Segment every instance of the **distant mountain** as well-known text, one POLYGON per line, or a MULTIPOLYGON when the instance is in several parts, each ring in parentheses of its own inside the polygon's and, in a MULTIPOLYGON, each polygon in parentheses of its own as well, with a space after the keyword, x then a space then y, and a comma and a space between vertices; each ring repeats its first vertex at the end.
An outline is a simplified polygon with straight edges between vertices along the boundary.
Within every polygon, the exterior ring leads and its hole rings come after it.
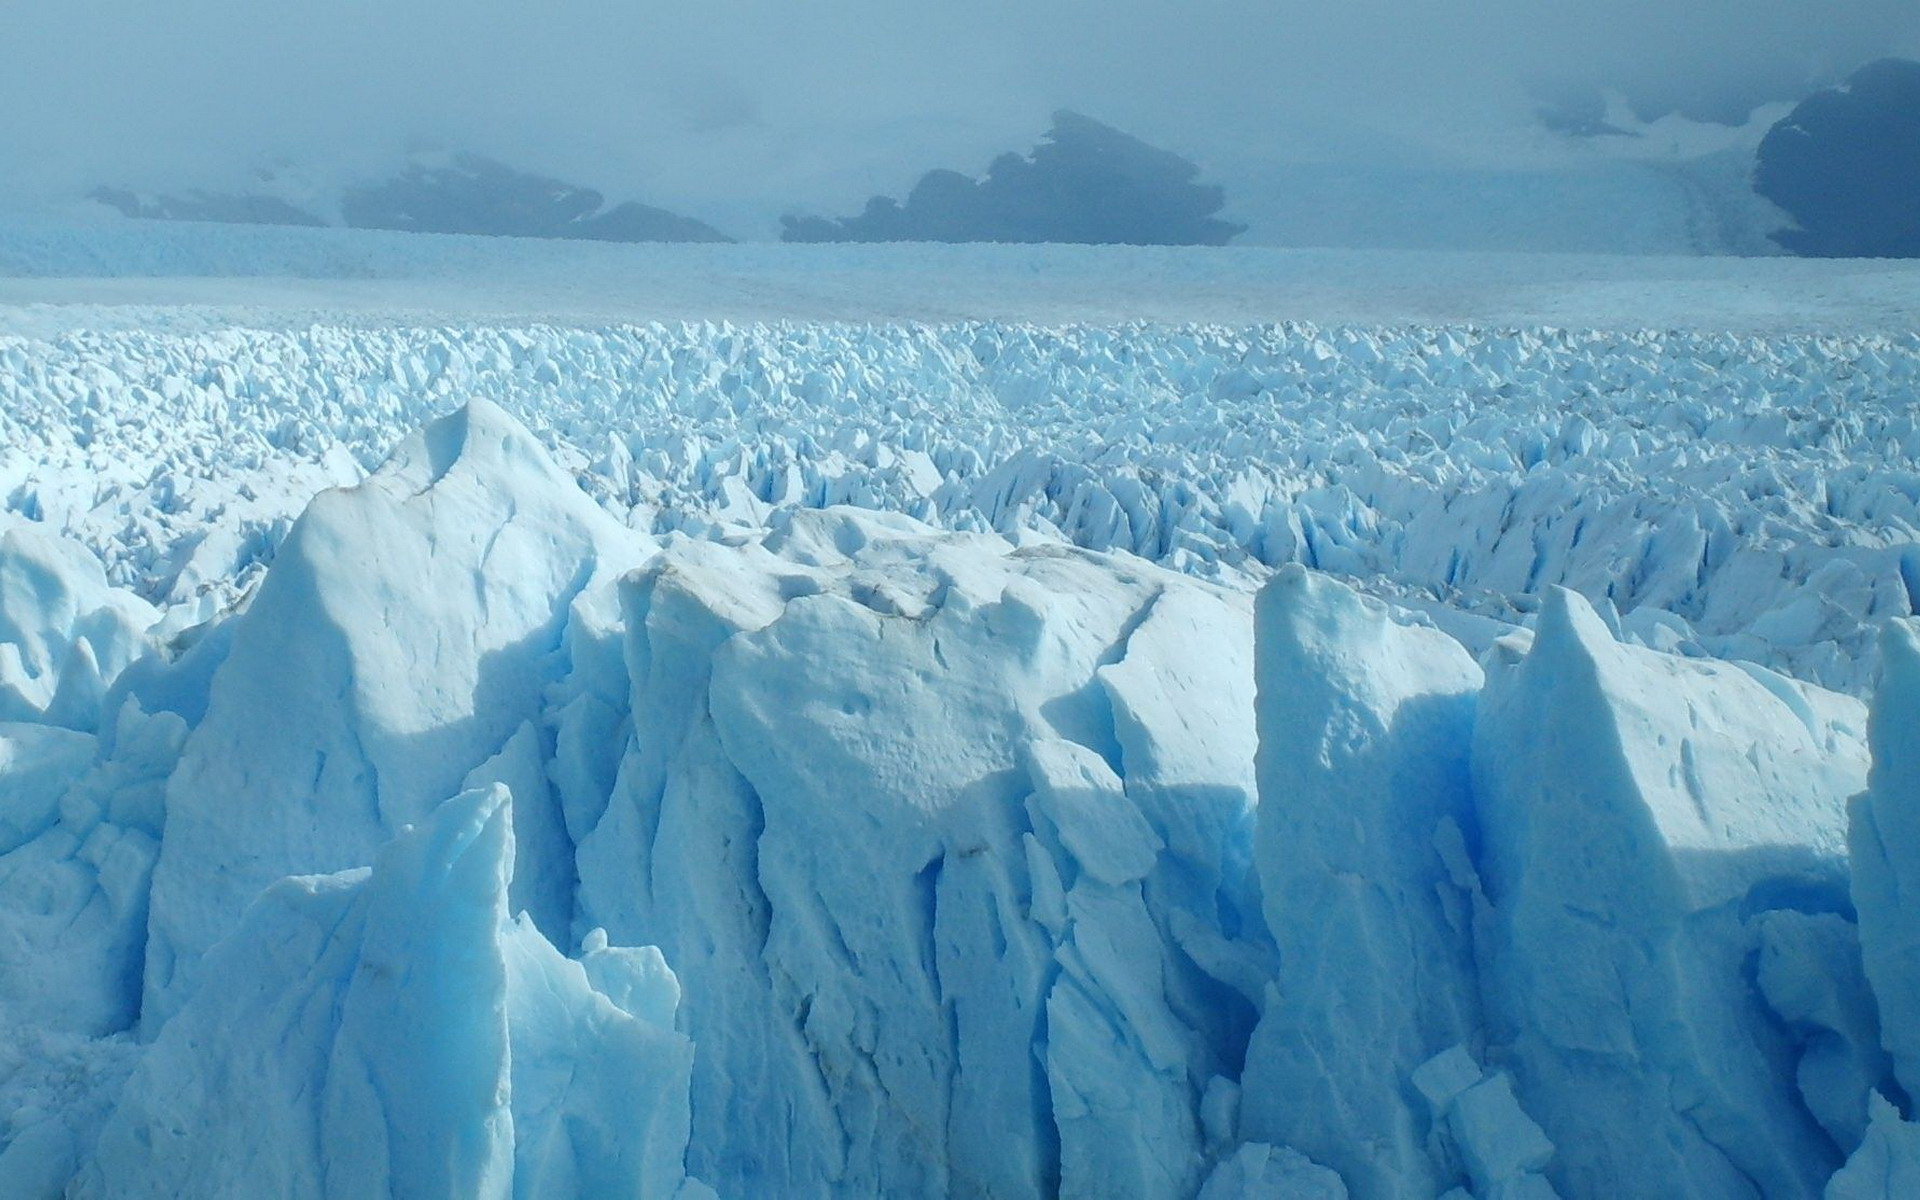
POLYGON ((893 241, 1193 245, 1224 245, 1247 227, 1215 218, 1225 201, 1221 187, 1193 183, 1200 169, 1190 161, 1077 113, 1060 111, 1044 141, 1027 157, 1009 153, 997 158, 980 181, 951 170, 932 170, 912 189, 904 205, 889 197, 875 196, 859 216, 839 219, 783 217, 783 240, 790 242, 889 242, 893 241))
POLYGON ((396 179, 372 186, 348 189, 340 206, 349 227, 414 232, 453 233, 630 242, 727 242, 732 240, 701 221, 631 201, 608 209, 600 192, 517 170, 478 155, 460 154, 441 164, 414 163, 396 179))
MULTIPOLYGON (((476 154, 416 157, 401 174, 383 182, 346 188, 337 201, 342 224, 361 229, 623 242, 728 242, 733 240, 703 222, 647 205, 627 201, 609 208, 600 192, 520 170, 476 154)), ((210 193, 201 191, 148 197, 123 189, 101 187, 91 197, 131 218, 248 224, 322 226, 330 223, 308 210, 269 193, 210 193)))
POLYGON ((322 219, 280 198, 262 194, 227 194, 193 191, 180 195, 143 196, 130 190, 102 186, 91 192, 90 198, 115 209, 131 219, 197 221, 231 224, 280 225, 319 227, 327 224, 322 219))
POLYGON ((1920 62, 1887 58, 1859 70, 1845 85, 1810 96, 1770 130, 1758 150, 1754 189, 1792 216, 1798 227, 1773 234, 1776 241, 1794 253, 1817 257, 1920 257, 1920 62))

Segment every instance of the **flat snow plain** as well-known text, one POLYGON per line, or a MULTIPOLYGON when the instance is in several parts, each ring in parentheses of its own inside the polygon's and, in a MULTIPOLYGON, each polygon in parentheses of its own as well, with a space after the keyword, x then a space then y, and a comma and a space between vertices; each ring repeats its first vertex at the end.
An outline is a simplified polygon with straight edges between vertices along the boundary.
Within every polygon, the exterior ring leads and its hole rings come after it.
POLYGON ((1920 278, 1912 263, 1552 254, 1287 249, 1018 246, 599 245, 371 232, 129 223, 116 219, 83 225, 12 220, 0 225, 0 299, 10 331, 236 320, 280 325, 322 320, 595 324, 687 320, 849 322, 1209 323, 1245 326, 1289 320, 1366 325, 1464 324, 1607 329, 1696 329, 1753 333, 1909 331, 1920 278))
POLYGON ((1920 1135, 1902 1116, 1920 1077, 1919 889, 1920 714, 1920 268, 1886 263, 1002 247, 597 247, 303 231, 21 225, 0 232, 0 1024, 0 1190, 10 1195, 922 1194, 1504 1196, 1911 1194, 1920 1135))

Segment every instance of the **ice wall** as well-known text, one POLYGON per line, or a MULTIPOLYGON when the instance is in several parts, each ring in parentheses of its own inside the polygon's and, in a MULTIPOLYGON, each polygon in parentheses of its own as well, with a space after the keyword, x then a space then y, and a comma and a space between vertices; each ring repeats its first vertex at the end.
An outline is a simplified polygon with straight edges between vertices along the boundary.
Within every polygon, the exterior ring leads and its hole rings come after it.
MULTIPOLYGON (((203 712, 169 784, 167 835, 155 874, 144 1015, 150 1030, 172 1013, 192 987, 197 961, 228 930, 257 891, 284 875, 332 872, 363 864, 403 825, 420 820, 496 753, 504 770, 522 744, 512 740, 538 711, 542 686, 561 673, 561 637, 570 603, 595 582, 643 559, 647 544, 586 500, 520 426, 491 404, 477 402, 404 441, 387 465, 356 487, 321 494, 296 523, 210 679, 203 712)), ((515 873, 516 906, 530 909, 550 937, 568 936, 571 847, 555 806, 525 794, 515 814, 524 861, 515 873)))
POLYGON ((793 506, 724 527, 645 538, 616 523, 504 410, 479 402, 425 429, 362 485, 324 494, 298 521, 258 585, 200 627, 150 626, 69 549, 33 550, 30 588, 1 595, 20 662, 104 612, 125 650, 76 662, 95 706, 26 708, 0 735, 0 1191, 12 1196, 249 1193, 300 1195, 905 1194, 1220 1196, 1896 1196, 1913 1167, 1911 962, 1910 742, 1920 638, 1894 623, 1874 708, 1757 666, 1665 654, 1622 639, 1618 616, 1556 589, 1532 629, 1495 634, 1441 609, 1411 611, 1296 565, 1251 591, 1032 533, 955 532, 864 508, 793 506))
POLYGON ((1481 1023, 1473 954, 1473 892, 1467 839, 1475 829, 1468 763, 1481 671, 1458 643, 1435 629, 1396 622, 1385 606, 1324 577, 1288 567, 1260 593, 1257 627, 1260 816, 1256 841, 1265 912, 1280 958, 1242 1080, 1241 1134, 1250 1140, 1289 1146, 1336 1170, 1357 1195, 1428 1197, 1445 1191, 1455 1172, 1438 1146, 1433 1112, 1409 1083, 1410 1068, 1475 1039, 1481 1023))
POLYGON ((1860 952, 1877 1007, 1879 1046, 1892 1061, 1871 1106, 1871 1124, 1860 1146, 1828 1194, 1838 1200, 1861 1196, 1897 1195, 1920 1185, 1920 1125, 1902 1120, 1903 1112, 1885 1097, 1897 1097, 1912 1118, 1911 1099, 1920 1083, 1920 1032, 1916 1032, 1916 982, 1920 982, 1920 903, 1916 903, 1916 879, 1920 877, 1920 766, 1914 751, 1920 744, 1920 625, 1908 621, 1889 623, 1883 634, 1883 672, 1868 731, 1874 760, 1867 790, 1854 799, 1851 809, 1852 897, 1858 907, 1860 952))
POLYGON ((1883 638, 1883 678, 1876 699, 1870 731, 1874 761, 1869 790, 1854 802, 1851 832, 1853 896, 1860 909, 1861 937, 1866 970, 1874 985, 1886 1023, 1885 1040, 1902 1086, 1911 1094, 1920 1094, 1920 933, 1920 758, 1920 627, 1910 621, 1888 625, 1883 638))
POLYGON ((1514 1067, 1520 1096, 1558 1148, 1555 1180, 1574 1195, 1615 1187, 1633 1193, 1816 1195, 1839 1161, 1832 1138, 1813 1118, 1820 1098, 1799 1095, 1793 1039, 1746 972, 1775 919, 1793 923, 1846 911, 1845 800, 1865 782, 1864 713, 1857 703, 1814 692, 1762 671, 1679 659, 1617 644, 1597 614, 1571 592, 1553 593, 1530 649, 1496 647, 1475 730, 1474 775, 1482 838, 1481 872, 1490 911, 1480 948, 1492 1043, 1514 1067))
POLYGON ((696 1041, 694 1169, 723 1192, 804 1189, 821 1181, 856 1192, 1190 1195, 1203 1163, 1196 1099, 1216 1075, 1233 1075, 1251 1007, 1250 967, 1223 925, 1254 920, 1239 843, 1252 818, 1246 603, 1161 570, 1052 545, 1019 550, 994 536, 945 537, 907 521, 839 511, 795 514, 761 544, 732 549, 678 539, 622 588, 633 682, 630 744, 611 797, 580 849, 582 919, 660 944, 687 989, 687 1027, 696 1041))
POLYGON ((288 878, 267 888, 204 964, 206 982, 164 1027, 136 1069, 75 1187, 80 1196, 190 1195, 539 1197, 674 1194, 683 1181, 689 1042, 672 1031, 672 975, 600 943, 578 963, 562 957, 527 920, 508 917, 508 882, 514 859, 510 795, 498 785, 450 799, 378 851, 371 871, 288 878), (616 1000, 595 985, 596 973, 626 987, 616 1000))

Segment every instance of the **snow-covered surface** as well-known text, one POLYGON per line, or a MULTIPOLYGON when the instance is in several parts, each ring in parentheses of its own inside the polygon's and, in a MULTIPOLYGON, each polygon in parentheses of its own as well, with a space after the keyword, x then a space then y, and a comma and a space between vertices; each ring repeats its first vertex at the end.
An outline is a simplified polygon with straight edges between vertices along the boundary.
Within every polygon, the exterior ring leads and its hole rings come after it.
POLYGON ((1431 324, 1794 333, 1910 332, 1920 301, 1920 263, 1672 256, 1245 247, 589 245, 521 239, 127 221, 111 215, 92 223, 40 219, 0 221, 0 331, 244 325, 301 326, 314 323, 557 322, 567 324, 694 320, 871 322, 995 320, 1051 324, 1132 322, 1250 324, 1299 319, 1324 324, 1431 324))
POLYGON ((846 280, 819 282, 778 321, 729 323, 685 297, 657 323, 483 320, 459 285, 412 278, 441 314, 341 303, 349 284, 308 280, 318 307, 99 306, 119 281, 7 283, 91 295, 88 306, 0 309, 0 1187, 9 1195, 925 1195, 1502 1197, 1903 1195, 1920 1166, 1916 786, 1920 339, 1858 305, 1790 328, 1742 320, 1726 273, 1696 320, 1661 334, 1411 322, 1041 324, 1018 318, 838 325, 799 318, 846 280))

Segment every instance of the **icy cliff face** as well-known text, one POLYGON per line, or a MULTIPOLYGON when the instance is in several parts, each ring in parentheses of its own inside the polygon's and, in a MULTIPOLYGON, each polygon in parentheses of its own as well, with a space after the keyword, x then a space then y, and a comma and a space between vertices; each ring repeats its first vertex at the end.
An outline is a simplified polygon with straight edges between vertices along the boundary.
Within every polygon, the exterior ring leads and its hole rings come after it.
POLYGON ((683 1183, 690 1042, 672 1030, 675 991, 657 955, 615 951, 600 937, 576 962, 563 957, 527 919, 507 915, 514 850, 510 794, 498 785, 456 797, 378 850, 372 870, 284 879, 263 891, 203 965, 206 981, 146 1050, 77 1182, 79 1195, 484 1196, 672 1195, 683 1183))
POLYGON ((694 1170, 725 1193, 827 1180, 861 1194, 1038 1193, 1062 1186, 1100 1194, 1189 1194, 1205 1161, 1196 1097, 1237 1067, 1257 996, 1255 955, 1234 936, 1259 922, 1244 846, 1252 815, 1249 632, 1245 600, 1151 567, 1050 544, 1020 550, 993 536, 941 536, 911 522, 840 511, 795 514, 762 543, 733 549, 677 540, 623 587, 632 734, 610 796, 580 846, 582 918, 625 940, 645 929, 680 973, 696 1046, 694 1170))
MULTIPOLYGON (((258 890, 284 875, 337 871, 364 864, 401 826, 422 820, 480 770, 518 785, 529 753, 538 779, 538 731, 519 732, 538 714, 542 686, 562 672, 564 626, 571 601, 644 558, 649 543, 612 521, 560 473, 524 430, 490 404, 478 402, 402 443, 390 462, 361 485, 320 495, 296 524, 210 675, 203 704, 178 704, 197 723, 169 784, 167 836, 156 871, 145 977, 145 1021, 164 1020, 190 990, 196 962, 229 928, 258 890)), ((557 812, 525 795, 514 817, 523 859, 514 876, 515 909, 529 911, 549 936, 565 937, 571 915, 569 842, 557 812)), ((137 703, 170 683, 163 671, 133 690, 137 703)))
POLYGON ((1875 708, 1758 666, 1667 654, 1622 637, 1631 620, 1552 588, 1531 630, 1378 598, 1301 564, 1214 577, 1038 533, 946 530, 904 514, 745 497, 729 521, 662 506, 643 534, 612 515, 507 411, 482 400, 426 426, 366 480, 313 500, 263 570, 200 625, 142 608, 76 549, 28 545, 0 612, 35 698, 0 730, 0 1183, 6 1195, 725 1195, 814 1194, 1534 1196, 1899 1194, 1920 1138, 1904 1119, 1916 1054, 1909 802, 1919 655, 1909 623, 1891 625, 1875 708))
POLYGON ((1480 670, 1459 643, 1434 629, 1402 624, 1388 610, 1329 579, 1290 567, 1261 593, 1256 631, 1259 648, 1259 794, 1275 801, 1262 807, 1255 836, 1266 915, 1280 957, 1242 1081, 1241 1131, 1256 1141, 1292 1146, 1335 1170, 1360 1195, 1439 1195, 1453 1172, 1432 1147, 1433 1113, 1409 1083, 1410 1070, 1445 1050, 1474 1043, 1482 1023, 1473 959, 1473 885, 1466 838, 1476 830, 1468 770, 1480 670))
POLYGON ((1864 1110, 1865 1095, 1804 1094, 1787 1070, 1798 1054, 1792 1037, 1745 971, 1757 954, 1801 949, 1781 942, 1806 923, 1846 909, 1845 800, 1865 782, 1864 713, 1853 703, 1725 664, 1689 662, 1617 645, 1585 603, 1563 591, 1552 596, 1530 651, 1496 647, 1475 730, 1474 783, 1482 834, 1480 875, 1490 909, 1480 945, 1491 1038, 1506 1050, 1534 1116, 1560 1148, 1557 1178, 1578 1195, 1601 1189, 1721 1195, 1754 1185, 1767 1195, 1817 1195, 1864 1110))

